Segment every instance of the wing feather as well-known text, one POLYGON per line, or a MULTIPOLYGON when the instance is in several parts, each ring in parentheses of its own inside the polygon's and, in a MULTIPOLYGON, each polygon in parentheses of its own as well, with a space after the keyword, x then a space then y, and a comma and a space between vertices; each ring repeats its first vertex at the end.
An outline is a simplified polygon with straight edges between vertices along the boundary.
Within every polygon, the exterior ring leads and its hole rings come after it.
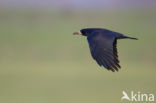
POLYGON ((113 37, 105 36, 101 33, 97 32, 93 32, 95 33, 90 34, 87 39, 88 39, 89 46, 90 48, 91 54, 94 60, 97 60, 95 61, 99 64, 98 65, 105 67, 105 68, 114 72, 114 71, 118 71, 119 67, 120 68, 117 51, 117 45, 116 47, 117 41, 115 37, 113 37))

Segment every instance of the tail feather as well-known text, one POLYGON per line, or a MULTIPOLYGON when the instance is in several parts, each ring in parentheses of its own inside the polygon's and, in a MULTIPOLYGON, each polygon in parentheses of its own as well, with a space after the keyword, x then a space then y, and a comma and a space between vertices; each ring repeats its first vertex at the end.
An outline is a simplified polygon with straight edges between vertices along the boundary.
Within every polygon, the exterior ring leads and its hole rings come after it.
POLYGON ((137 40, 139 39, 137 38, 125 36, 121 37, 124 38, 132 39, 137 40))

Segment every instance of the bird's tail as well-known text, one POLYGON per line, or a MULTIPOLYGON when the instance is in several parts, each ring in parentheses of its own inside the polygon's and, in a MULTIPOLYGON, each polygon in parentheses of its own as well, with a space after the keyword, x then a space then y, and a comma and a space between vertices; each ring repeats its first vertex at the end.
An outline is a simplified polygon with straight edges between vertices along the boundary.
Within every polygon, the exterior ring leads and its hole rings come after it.
POLYGON ((137 38, 125 36, 120 37, 123 39, 125 38, 137 40, 139 39, 137 38))

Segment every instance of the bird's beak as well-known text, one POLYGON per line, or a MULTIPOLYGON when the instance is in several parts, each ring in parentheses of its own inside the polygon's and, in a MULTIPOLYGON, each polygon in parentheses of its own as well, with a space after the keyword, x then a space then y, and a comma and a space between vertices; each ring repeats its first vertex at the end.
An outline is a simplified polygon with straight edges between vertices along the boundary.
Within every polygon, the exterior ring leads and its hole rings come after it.
POLYGON ((77 31, 79 32, 74 32, 73 35, 82 35, 81 31, 77 31))

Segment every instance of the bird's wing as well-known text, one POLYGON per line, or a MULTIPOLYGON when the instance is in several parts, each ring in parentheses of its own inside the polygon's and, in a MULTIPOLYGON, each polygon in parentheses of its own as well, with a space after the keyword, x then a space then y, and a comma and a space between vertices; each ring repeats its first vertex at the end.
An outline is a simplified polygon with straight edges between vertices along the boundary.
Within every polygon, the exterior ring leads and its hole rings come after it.
POLYGON ((116 70, 117 72, 120 67, 117 53, 117 49, 116 46, 117 42, 116 38, 112 36, 104 35, 101 33, 95 32, 91 34, 90 34, 87 39, 88 39, 88 41, 90 49, 93 59, 95 59, 97 63, 101 66, 105 67, 105 68, 114 72, 116 70))

